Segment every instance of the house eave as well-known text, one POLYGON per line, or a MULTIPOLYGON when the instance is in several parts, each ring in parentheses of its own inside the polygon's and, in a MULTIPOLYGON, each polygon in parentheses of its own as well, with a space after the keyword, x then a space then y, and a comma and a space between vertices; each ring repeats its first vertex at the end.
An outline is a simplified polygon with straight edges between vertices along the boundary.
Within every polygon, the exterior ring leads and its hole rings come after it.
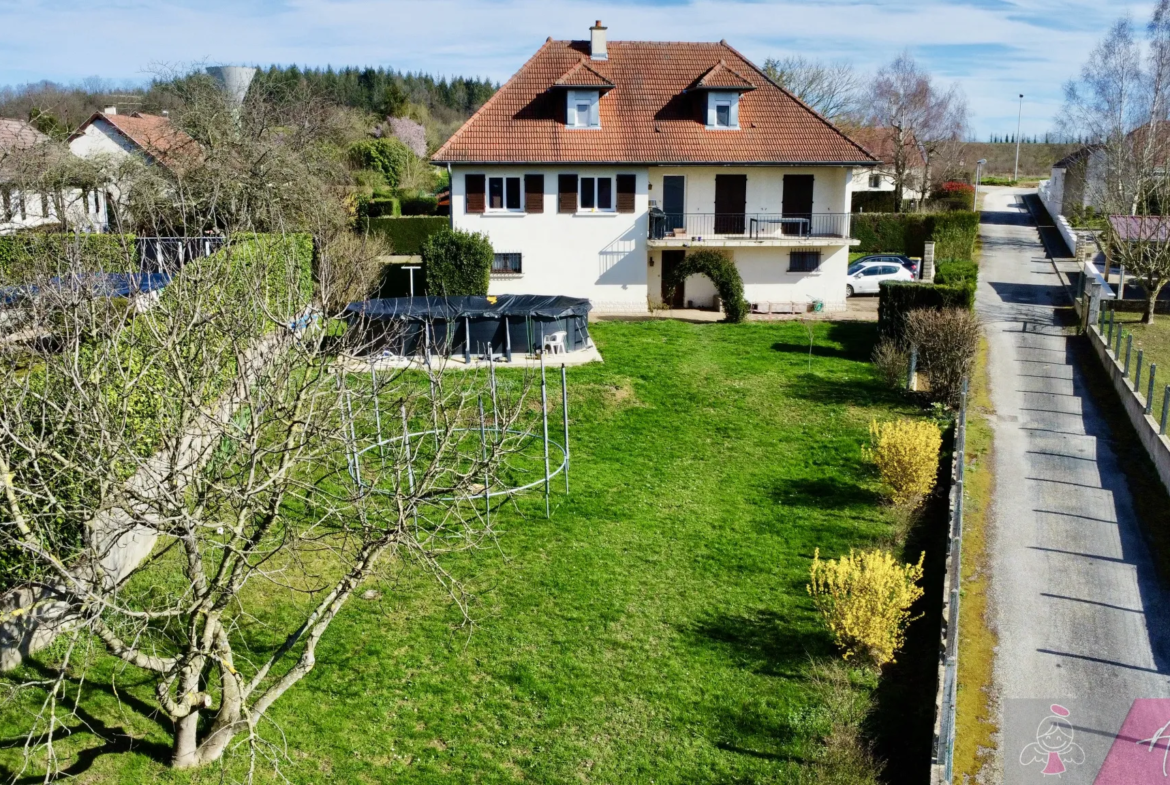
POLYGON ((874 167, 881 165, 879 161, 684 161, 662 160, 644 161, 628 160, 467 160, 445 159, 431 159, 431 164, 437 166, 598 166, 657 166, 680 167, 874 167))

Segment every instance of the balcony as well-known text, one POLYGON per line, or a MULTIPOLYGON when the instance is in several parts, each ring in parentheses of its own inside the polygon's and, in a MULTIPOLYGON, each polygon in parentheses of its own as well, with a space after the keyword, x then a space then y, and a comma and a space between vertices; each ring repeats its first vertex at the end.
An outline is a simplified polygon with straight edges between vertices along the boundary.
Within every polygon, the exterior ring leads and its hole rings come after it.
POLYGON ((855 245, 858 241, 850 237, 850 213, 814 213, 785 215, 778 213, 666 213, 652 208, 649 218, 649 243, 650 247, 733 246, 804 246, 855 245))

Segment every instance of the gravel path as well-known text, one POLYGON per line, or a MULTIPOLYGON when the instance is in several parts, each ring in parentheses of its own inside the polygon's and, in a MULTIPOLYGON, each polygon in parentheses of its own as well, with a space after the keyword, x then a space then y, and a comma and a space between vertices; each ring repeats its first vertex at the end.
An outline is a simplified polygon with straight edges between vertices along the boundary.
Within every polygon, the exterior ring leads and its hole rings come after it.
POLYGON ((1067 335, 1054 322, 1053 307, 1067 298, 1020 199, 1024 189, 999 189, 988 195, 981 230, 983 257, 977 303, 988 337, 992 397, 995 410, 995 483, 991 563, 993 622, 1000 638, 994 677, 1001 710, 1002 768, 990 782, 1057 781, 1041 774, 1042 765, 1023 766, 1020 757, 1025 746, 1037 741, 1037 728, 1054 702, 1068 708, 1077 743, 1085 752, 1083 765, 1070 754, 1061 783, 1092 782, 1135 698, 1170 698, 1170 636, 1167 629, 1167 596, 1158 583, 1106 425, 1086 393, 1067 335))

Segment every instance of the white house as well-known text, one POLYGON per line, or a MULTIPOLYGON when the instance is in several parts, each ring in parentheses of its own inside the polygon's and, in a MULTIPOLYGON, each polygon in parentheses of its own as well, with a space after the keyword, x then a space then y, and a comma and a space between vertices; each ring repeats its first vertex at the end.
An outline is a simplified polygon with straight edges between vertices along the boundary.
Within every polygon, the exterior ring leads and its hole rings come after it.
POLYGON ((1046 207, 1052 215, 1073 215, 1087 208, 1102 209, 1104 205, 1105 177, 1106 168, 1105 151, 1102 145, 1093 144, 1079 148, 1055 163, 1052 167, 1049 181, 1040 188, 1046 207))
MULTIPOLYGON (((853 193, 873 192, 894 193, 896 180, 895 165, 897 146, 894 130, 886 127, 862 126, 850 130, 849 137, 859 143, 881 162, 874 168, 854 170, 853 193)), ((922 151, 912 136, 903 143, 907 165, 902 198, 917 200, 922 198, 926 184, 925 179, 926 161, 922 151)))
MULTIPOLYGON (((697 248, 721 248, 731 255, 744 280, 747 299, 763 308, 822 301, 826 309, 844 309, 850 235, 851 190, 856 168, 876 166, 877 159, 773 82, 727 43, 609 42, 599 21, 587 41, 548 41, 432 158, 451 173, 451 220, 454 228, 487 233, 497 254, 490 293, 562 294, 590 298, 601 312, 641 312, 664 303, 663 274, 697 248)), ((710 306, 716 293, 707 278, 691 277, 670 305, 710 306)))
POLYGON ((47 165, 56 162, 59 155, 67 155, 44 134, 25 121, 0 117, 0 234, 9 234, 13 232, 60 224, 63 213, 70 226, 86 231, 100 231, 104 223, 104 204, 100 193, 94 190, 71 188, 49 191, 31 188, 19 184, 24 178, 16 173, 18 168, 26 168, 34 159, 47 165), (24 159, 23 166, 18 167, 14 161, 18 158, 24 159))

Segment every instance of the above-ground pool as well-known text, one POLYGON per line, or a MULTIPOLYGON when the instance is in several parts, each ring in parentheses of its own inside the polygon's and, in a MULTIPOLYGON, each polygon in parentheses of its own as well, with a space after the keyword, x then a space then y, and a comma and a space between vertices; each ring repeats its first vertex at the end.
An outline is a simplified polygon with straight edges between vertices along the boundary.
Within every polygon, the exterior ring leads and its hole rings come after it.
POLYGON ((512 354, 533 354, 544 346, 546 337, 562 332, 565 350, 571 352, 587 348, 590 344, 588 329, 589 300, 562 296, 501 295, 497 296, 425 297, 380 299, 350 303, 344 312, 351 329, 363 331, 363 353, 405 356, 424 354, 480 356, 490 353, 510 359, 512 354))

